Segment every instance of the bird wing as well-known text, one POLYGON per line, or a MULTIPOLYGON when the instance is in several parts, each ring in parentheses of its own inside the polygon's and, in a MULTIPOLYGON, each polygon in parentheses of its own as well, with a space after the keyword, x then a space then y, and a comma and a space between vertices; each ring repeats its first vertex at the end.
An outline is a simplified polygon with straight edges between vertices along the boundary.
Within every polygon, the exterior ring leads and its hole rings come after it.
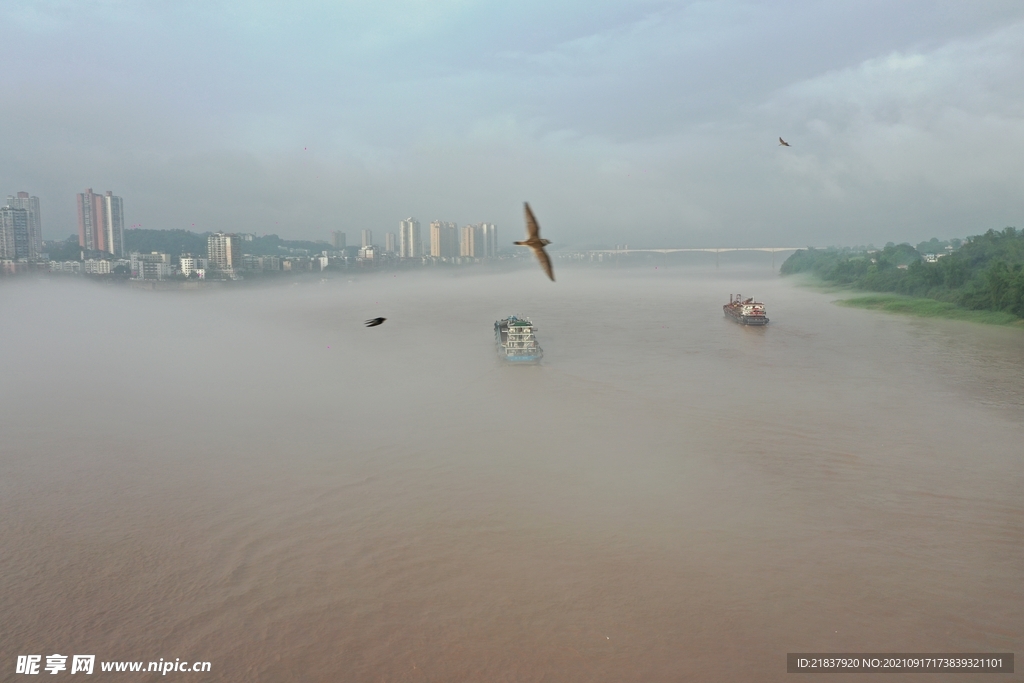
POLYGON ((528 238, 533 239, 539 238, 539 226, 528 203, 524 202, 524 208, 528 238))
POLYGON ((555 281, 552 264, 548 255, 543 247, 533 247, 534 252, 540 262, 541 266, 552 281, 555 281))
POLYGON ((780 144, 782 145, 789 146, 789 144, 780 137, 779 138, 780 144))

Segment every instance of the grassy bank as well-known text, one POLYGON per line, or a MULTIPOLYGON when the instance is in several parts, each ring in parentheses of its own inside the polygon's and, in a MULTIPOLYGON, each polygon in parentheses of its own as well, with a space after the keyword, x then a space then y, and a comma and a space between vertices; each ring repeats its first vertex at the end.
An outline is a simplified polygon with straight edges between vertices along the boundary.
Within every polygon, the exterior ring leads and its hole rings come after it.
POLYGON ((837 305, 924 317, 934 317, 959 320, 984 324, 1013 326, 1024 330, 1024 320, 1005 312, 964 309, 952 303, 923 298, 910 297, 890 294, 872 294, 864 296, 860 296, 834 301, 837 305))
POLYGON ((859 292, 877 294, 872 298, 854 299, 850 305, 931 317, 937 316, 997 324, 1008 324, 1011 320, 1002 314, 1019 320, 1024 319, 1024 233, 1011 226, 1000 231, 992 230, 966 239, 940 242, 936 239, 919 244, 916 249, 909 244, 894 245, 891 241, 882 250, 869 246, 798 250, 783 263, 779 272, 784 275, 807 274, 833 285, 847 286, 859 292))

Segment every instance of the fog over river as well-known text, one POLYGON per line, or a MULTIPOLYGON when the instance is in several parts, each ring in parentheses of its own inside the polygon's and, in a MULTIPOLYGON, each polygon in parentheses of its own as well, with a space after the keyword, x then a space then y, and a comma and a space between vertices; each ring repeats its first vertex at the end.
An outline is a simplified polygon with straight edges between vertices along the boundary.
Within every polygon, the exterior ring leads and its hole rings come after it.
MULTIPOLYGON (((779 278, 766 266, 558 269, 554 284, 537 269, 495 274, 469 270, 386 273, 278 286, 157 293, 67 281, 8 280, 0 288, 0 507, 0 681, 14 680, 17 655, 95 654, 98 660, 203 660, 212 672, 168 675, 182 681, 785 681, 787 652, 1024 652, 1024 332, 1015 329, 902 317, 834 306, 836 297, 779 278), (503 367, 494 356, 492 323, 513 313, 532 317, 546 356, 539 367, 503 367), (766 328, 742 328, 721 315, 730 291, 764 300, 772 323, 766 328), (388 322, 369 330, 361 322, 378 315, 388 322)), ((870 677, 874 680, 919 680, 911 674, 870 677)), ((963 675, 931 675, 929 682, 963 680, 963 675)), ((99 680, 138 678, 96 671, 99 680)))

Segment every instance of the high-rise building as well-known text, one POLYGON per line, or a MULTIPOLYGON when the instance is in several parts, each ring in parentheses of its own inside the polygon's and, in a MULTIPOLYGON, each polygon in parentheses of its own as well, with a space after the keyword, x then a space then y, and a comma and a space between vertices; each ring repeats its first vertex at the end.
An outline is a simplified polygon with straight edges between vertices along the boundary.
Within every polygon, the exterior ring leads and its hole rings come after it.
POLYGON ((341 231, 333 231, 332 236, 333 240, 333 246, 335 250, 342 250, 346 248, 346 234, 341 231))
POLYGON ((497 255, 497 229, 496 225, 487 223, 482 223, 480 227, 482 239, 482 256, 486 258, 495 258, 497 255))
MULTIPOLYGON (((16 210, 10 207, 0 207, 0 259, 5 259, 14 258, 14 226, 15 218, 13 214, 16 210)), ((27 211, 24 219, 27 221, 27 211)))
POLYGON ((414 258, 422 256, 422 248, 420 238, 420 223, 414 218, 410 217, 400 222, 400 248, 399 255, 404 258, 414 258))
POLYGON ((241 244, 242 240, 233 234, 215 233, 208 236, 208 262, 211 267, 223 271, 228 272, 241 268, 241 244))
POLYGON ((361 247, 363 248, 374 245, 373 244, 372 230, 363 230, 362 233, 361 247))
POLYGON ((461 229, 460 252, 460 256, 465 257, 478 257, 482 256, 483 241, 481 238, 481 230, 479 225, 466 225, 461 229))
POLYGON ((21 258, 30 258, 31 253, 29 231, 29 212, 25 209, 4 206, 0 208, 0 258, 12 259, 21 258))
POLYGON ((107 252, 122 258, 124 254, 124 231, 123 208, 123 199, 117 196, 113 196, 111 191, 107 191, 103 198, 105 213, 104 227, 106 235, 107 252))
POLYGON ((445 258, 450 258, 458 255, 458 231, 455 223, 434 220, 430 223, 430 255, 434 257, 445 258))
POLYGON ((30 196, 27 192, 20 191, 14 196, 8 196, 8 205, 14 208, 24 209, 28 211, 30 249, 32 254, 29 258, 36 258, 42 251, 42 237, 39 198, 34 196, 30 196))
POLYGON ((77 203, 79 244, 84 249, 105 251, 103 242, 105 237, 104 231, 100 227, 102 223, 103 203, 100 195, 95 195, 90 187, 83 193, 77 194, 77 203))
POLYGON ((111 190, 102 195, 96 195, 90 188, 77 195, 77 203, 79 238, 79 245, 85 249, 108 252, 117 256, 124 256, 124 236, 123 201, 121 197, 113 196, 111 190))
POLYGON ((398 242, 396 233, 391 232, 387 232, 385 236, 385 252, 392 254, 396 254, 398 250, 397 246, 398 242))

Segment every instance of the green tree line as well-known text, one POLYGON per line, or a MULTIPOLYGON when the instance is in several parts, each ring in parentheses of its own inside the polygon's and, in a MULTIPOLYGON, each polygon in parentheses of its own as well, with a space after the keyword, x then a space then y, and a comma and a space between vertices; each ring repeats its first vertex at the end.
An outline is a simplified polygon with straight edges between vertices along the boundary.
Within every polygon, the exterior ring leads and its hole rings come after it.
MULTIPOLYGON (((181 229, 169 230, 141 229, 125 230, 125 242, 126 252, 136 252, 147 253, 155 251, 169 254, 176 258, 182 254, 205 255, 207 251, 207 240, 210 233, 196 233, 181 229)), ((332 248, 328 243, 302 240, 285 240, 276 235, 264 235, 242 243, 242 252, 259 256, 270 255, 313 255, 332 248)), ((47 251, 51 260, 77 260, 81 253, 77 235, 72 235, 65 241, 48 243, 47 251)))
MULTIPOLYGON (((125 251, 147 253, 158 251, 176 258, 182 254, 205 255, 210 232, 192 232, 188 230, 153 230, 139 227, 125 231, 125 251)), ((274 234, 265 234, 260 238, 253 238, 252 242, 242 242, 242 253, 260 256, 284 256, 302 254, 317 254, 332 247, 326 242, 311 242, 304 240, 283 240, 274 234)), ((51 258, 58 260, 79 258, 78 234, 73 234, 67 241, 58 243, 52 243, 48 246, 51 258)))
POLYGON ((183 254, 205 255, 207 251, 207 241, 208 233, 198 234, 183 229, 163 230, 138 228, 124 231, 126 252, 136 252, 149 253, 154 251, 179 256, 183 254))
POLYGON ((948 302, 970 309, 1000 311, 1024 318, 1024 232, 1008 226, 1002 231, 992 230, 964 241, 958 249, 938 251, 942 256, 933 262, 924 260, 921 250, 948 245, 934 240, 923 243, 916 249, 909 244, 887 244, 881 251, 865 248, 853 249, 798 250, 780 268, 781 274, 809 273, 825 281, 871 291, 896 293, 948 302))
MULTIPOLYGON (((173 230, 133 229, 125 231, 125 243, 128 251, 148 252, 157 251, 177 256, 190 253, 196 255, 206 254, 208 233, 199 234, 179 229, 173 230)), ((285 255, 316 254, 331 247, 325 242, 316 242, 301 240, 285 240, 276 235, 266 235, 242 242, 242 252, 255 255, 285 255)))

